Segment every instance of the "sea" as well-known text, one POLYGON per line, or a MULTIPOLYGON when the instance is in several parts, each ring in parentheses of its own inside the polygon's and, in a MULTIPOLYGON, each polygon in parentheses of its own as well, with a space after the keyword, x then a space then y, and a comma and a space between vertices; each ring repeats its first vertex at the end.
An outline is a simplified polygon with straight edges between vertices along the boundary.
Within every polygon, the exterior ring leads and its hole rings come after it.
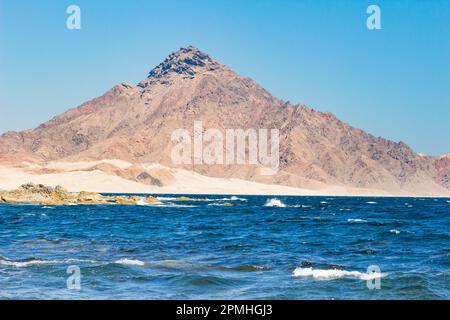
POLYGON ((134 205, 95 205, 59 206, 0 204, 0 299, 314 299, 450 299, 450 198, 338 197, 301 196, 297 197, 190 195, 188 201, 177 201, 177 195, 159 195, 160 205, 147 205, 143 200, 134 205))

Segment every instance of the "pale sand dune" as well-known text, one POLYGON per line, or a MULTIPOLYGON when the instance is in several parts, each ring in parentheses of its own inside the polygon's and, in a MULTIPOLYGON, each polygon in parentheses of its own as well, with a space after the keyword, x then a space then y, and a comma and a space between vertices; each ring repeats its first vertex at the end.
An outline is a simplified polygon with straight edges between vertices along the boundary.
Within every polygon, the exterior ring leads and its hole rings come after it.
POLYGON ((69 162, 50 162, 44 167, 50 169, 58 169, 68 171, 81 170, 85 170, 96 165, 103 164, 109 164, 119 168, 124 169, 128 168, 132 166, 132 164, 126 161, 119 160, 115 159, 106 159, 99 161, 91 161, 69 162))
POLYGON ((313 192, 309 190, 257 183, 236 179, 224 179, 207 177, 189 171, 173 169, 176 181, 171 185, 162 187, 152 186, 124 179, 118 176, 108 174, 99 170, 89 171, 72 171, 59 173, 41 174, 33 174, 19 168, 0 167, 0 188, 5 190, 14 189, 23 184, 29 182, 39 183, 51 186, 61 185, 71 192, 87 191, 109 193, 159 193, 182 194, 272 194, 277 195, 281 194, 292 195, 297 195, 312 194, 313 192))
POLYGON ((108 193, 140 193, 181 194, 219 194, 242 195, 390 195, 385 192, 378 190, 360 189, 337 186, 332 186, 318 190, 306 189, 259 183, 234 178, 227 179, 204 176, 194 172, 180 169, 170 169, 157 164, 143 164, 144 168, 157 168, 169 170, 174 178, 174 182, 166 186, 161 187, 148 185, 125 179, 116 175, 97 170, 88 170, 94 166, 105 163, 113 165, 119 168, 127 168, 131 166, 129 162, 114 160, 104 160, 102 161, 90 161, 72 163, 68 162, 51 162, 44 166, 24 164, 24 168, 0 166, 0 189, 14 189, 27 182, 32 182, 52 186, 60 185, 73 192, 86 191, 108 193), (52 173, 35 174, 38 170, 58 170, 52 173))

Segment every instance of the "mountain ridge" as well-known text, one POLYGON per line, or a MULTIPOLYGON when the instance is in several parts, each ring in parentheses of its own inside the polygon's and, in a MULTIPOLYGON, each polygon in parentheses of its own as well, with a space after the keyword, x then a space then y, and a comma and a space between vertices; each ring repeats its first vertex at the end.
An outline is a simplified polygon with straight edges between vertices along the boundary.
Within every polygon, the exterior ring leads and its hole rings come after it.
POLYGON ((280 170, 276 175, 267 177, 258 174, 258 166, 220 165, 194 165, 181 167, 209 176, 224 178, 238 178, 252 181, 303 188, 308 187, 318 188, 330 185, 378 189, 393 193, 408 194, 449 194, 450 161, 445 157, 432 157, 419 155, 403 142, 394 142, 380 137, 376 137, 339 120, 331 113, 319 112, 300 104, 293 104, 274 97, 252 79, 241 76, 196 48, 189 46, 172 53, 160 64, 151 70, 146 78, 135 85, 124 83, 118 84, 102 95, 65 112, 33 129, 20 132, 9 132, 0 136, 0 163, 15 164, 25 161, 44 163, 51 161, 72 161, 114 159, 129 161, 133 163, 158 163, 170 167, 174 167, 169 155, 173 144, 170 139, 171 133, 178 128, 191 129, 195 120, 201 120, 206 128, 216 128, 222 131, 228 128, 276 128, 280 130, 280 170))

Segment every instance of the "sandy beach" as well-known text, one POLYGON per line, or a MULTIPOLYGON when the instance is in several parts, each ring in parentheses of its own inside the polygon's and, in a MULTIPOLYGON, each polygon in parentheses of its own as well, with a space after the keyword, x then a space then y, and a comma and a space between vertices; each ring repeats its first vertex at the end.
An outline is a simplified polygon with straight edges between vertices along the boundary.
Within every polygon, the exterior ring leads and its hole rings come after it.
POLYGON ((43 165, 25 163, 20 167, 0 166, 0 189, 7 190, 14 189, 25 183, 32 182, 52 186, 60 185, 72 192, 86 191, 104 193, 126 193, 165 194, 216 194, 239 195, 319 195, 342 196, 397 196, 380 190, 351 188, 342 186, 330 186, 319 189, 297 188, 270 184, 266 184, 232 178, 228 179, 205 176, 192 171, 164 167, 157 164, 146 164, 141 166, 154 172, 164 171, 166 175, 171 175, 171 181, 163 186, 150 185, 130 180, 122 177, 113 172, 96 169, 105 165, 118 170, 127 170, 133 166, 130 162, 118 160, 104 160, 102 161, 67 162, 53 162, 43 165))

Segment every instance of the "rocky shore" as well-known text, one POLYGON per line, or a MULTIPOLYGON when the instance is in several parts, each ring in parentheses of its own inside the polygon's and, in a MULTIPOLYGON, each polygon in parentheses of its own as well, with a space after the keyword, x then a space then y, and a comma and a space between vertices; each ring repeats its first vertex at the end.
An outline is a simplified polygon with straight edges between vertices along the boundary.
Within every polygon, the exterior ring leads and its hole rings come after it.
POLYGON ((98 193, 81 191, 82 192, 69 192, 61 186, 51 187, 40 184, 27 183, 19 187, 18 189, 9 191, 0 191, 0 203, 17 203, 30 204, 53 205, 75 205, 98 204, 125 205, 148 204, 156 204, 160 203, 159 200, 151 196, 146 197, 132 196, 106 196, 98 193))

